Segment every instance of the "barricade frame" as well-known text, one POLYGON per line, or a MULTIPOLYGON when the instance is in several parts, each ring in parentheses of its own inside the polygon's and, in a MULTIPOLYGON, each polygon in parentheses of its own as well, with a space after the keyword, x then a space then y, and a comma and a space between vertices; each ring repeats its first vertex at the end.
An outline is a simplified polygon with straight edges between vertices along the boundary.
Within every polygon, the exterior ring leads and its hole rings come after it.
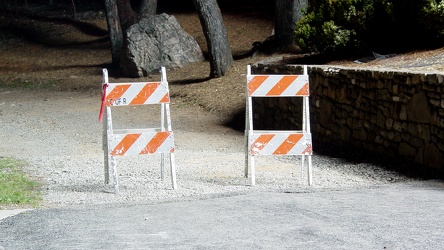
MULTIPOLYGON (((116 157, 130 154, 153 154, 160 153, 160 173, 162 181, 164 180, 165 164, 165 154, 168 153, 169 157, 171 180, 173 189, 177 189, 176 174, 174 151, 174 138, 171 121, 170 106, 170 97, 168 84, 165 67, 160 67, 161 77, 160 82, 141 82, 119 83, 109 83, 107 69, 102 69, 103 77, 102 88, 103 92, 102 101, 102 108, 104 108, 103 117, 104 115, 102 142, 103 140, 104 162, 104 171, 105 183, 109 184, 110 165, 111 165, 114 188, 115 195, 119 193, 119 182, 118 178, 116 157), (114 129, 111 108, 115 106, 155 105, 156 104, 160 105, 160 127, 154 128, 128 129, 114 129), (131 103, 120 103, 113 106, 113 99, 110 99, 110 92, 106 90, 111 87, 123 87, 120 92, 125 92, 127 85, 144 85, 141 87, 146 87, 159 92, 148 97, 144 95, 137 94, 131 103), (135 141, 140 139, 146 143, 146 138, 152 138, 146 146, 135 145, 139 147, 132 152, 128 153, 129 149, 125 148, 127 144, 118 150, 114 150, 117 148, 116 143, 122 136, 130 138, 135 141), (149 145, 151 142, 162 145, 162 149, 158 152, 159 149, 149 145), (153 96, 157 98, 150 98, 153 96), (142 96, 142 98, 137 97, 142 96)), ((114 100, 114 104, 118 102, 114 100)))
POLYGON ((257 155, 301 155, 301 176, 302 178, 306 157, 307 159, 307 165, 308 185, 312 185, 312 144, 310 128, 309 95, 309 80, 307 66, 303 66, 303 75, 251 75, 251 65, 247 65, 246 103, 245 126, 245 164, 244 177, 249 179, 249 183, 252 187, 256 184, 254 157, 257 155), (253 123, 253 97, 302 97, 302 130, 254 130, 253 123), (283 143, 276 149, 273 140, 278 139, 275 143, 281 140, 285 138, 283 143), (302 80, 296 80, 299 76, 302 80), (266 89, 261 87, 266 85, 266 89), (299 84, 293 84, 297 81, 299 84), (258 141, 260 137, 264 138, 258 141), (269 151, 272 148, 273 152, 269 151))

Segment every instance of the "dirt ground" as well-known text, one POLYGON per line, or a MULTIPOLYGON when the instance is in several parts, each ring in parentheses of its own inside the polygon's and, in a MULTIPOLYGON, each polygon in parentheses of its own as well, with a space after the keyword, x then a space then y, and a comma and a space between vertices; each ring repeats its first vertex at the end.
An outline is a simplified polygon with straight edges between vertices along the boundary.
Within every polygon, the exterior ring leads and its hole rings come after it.
MULTIPOLYGON (((106 36, 106 22, 103 12, 86 13, 81 22, 57 17, 53 19, 49 12, 46 18, 35 19, 21 18, 10 24, 7 15, 0 15, 0 82, 0 90, 5 97, 0 97, 0 122, 12 111, 11 128, 21 139, 12 138, 8 142, 4 136, 5 145, 17 144, 17 154, 32 155, 30 151, 24 152, 34 144, 45 144, 41 148, 45 149, 48 143, 52 145, 55 153, 64 148, 56 144, 55 138, 46 136, 48 131, 61 130, 57 133, 65 136, 65 130, 70 135, 71 141, 65 141, 66 147, 75 146, 81 141, 87 143, 78 148, 88 149, 92 152, 100 151, 100 140, 92 141, 88 140, 101 132, 93 129, 97 122, 95 118, 99 111, 102 79, 101 70, 109 67, 111 60, 110 45, 106 36), (64 110, 65 95, 72 101, 78 92, 86 93, 78 100, 84 100, 81 111, 89 114, 80 120, 72 109, 64 110), (93 128, 85 134, 73 134, 79 123, 93 128), (22 106, 8 109, 1 103, 16 103, 12 100, 21 100, 22 106), (50 94, 56 102, 51 105, 39 106, 37 102, 46 102, 50 94), (28 137, 21 135, 33 129, 44 131, 28 137), (57 123, 64 118, 74 119, 64 127, 57 123), (4 90, 18 87, 32 91, 20 91, 22 89, 4 90), (44 121, 51 121, 51 127, 44 121)), ((219 144, 224 142, 223 149, 232 150, 243 134, 220 125, 228 125, 242 131, 243 118, 246 65, 278 57, 284 57, 290 61, 296 55, 260 55, 237 60, 226 76, 215 79, 208 79, 209 71, 209 62, 195 63, 176 70, 167 70, 173 107, 182 107, 179 114, 172 110, 173 116, 175 129, 186 131, 193 128, 192 132, 200 135, 192 144, 201 150, 210 142, 214 148, 222 148, 219 144), (218 137, 212 141, 204 132, 216 131, 220 134, 231 134, 234 141, 223 141, 218 137), (213 121, 215 116, 220 121, 213 121), (205 140, 207 144, 200 144, 205 140)), ((250 51, 253 42, 265 40, 271 34, 273 27, 273 20, 262 13, 251 10, 223 13, 224 19, 233 53, 237 55, 250 51)), ((444 47, 431 51, 418 51, 366 64, 357 64, 352 61, 328 62, 353 67, 380 67, 401 68, 411 70, 444 71, 444 47)), ((194 36, 205 52, 206 45, 197 14, 188 12, 184 13, 171 12, 187 32, 194 36)), ((65 180, 51 183, 50 190, 68 186, 73 187, 66 192, 75 193, 79 188, 83 190, 89 184, 81 183, 76 186, 65 180)), ((118 82, 159 80, 160 76, 155 74, 147 79, 121 78, 116 72, 110 71, 110 81, 118 82)), ((36 165, 39 176, 55 178, 52 167, 42 171, 40 163, 36 165)), ((318 177, 317 182, 329 185, 333 175, 324 174, 328 171, 324 169, 323 180, 318 177)), ((67 169, 55 174, 60 176, 67 172, 73 175, 78 166, 64 165, 67 169)), ((55 192, 53 200, 74 200, 62 193, 55 192)), ((190 171, 188 179, 194 181, 197 172, 190 171)), ((47 161, 56 164, 59 158, 51 156, 47 161)), ((217 178, 204 178, 205 188, 209 181, 217 178)), ((279 168, 293 165, 279 163, 279 168)), ((82 152, 72 157, 89 155, 82 152)), ((93 168, 89 161, 82 165, 93 168)), ((98 165, 102 164, 101 159, 95 159, 98 165)), ((195 190, 183 188, 184 192, 195 190)), ((78 162, 78 158, 68 162, 78 162)), ((337 183, 350 183, 342 180, 337 183)), ((384 183, 388 179, 383 175, 384 183)), ((269 185, 274 185, 272 178, 269 185)), ((186 177, 182 176, 182 184, 186 177)))
MULTIPOLYGON (((72 90, 91 91, 100 93, 101 75, 101 69, 109 66, 111 62, 110 45, 106 36, 106 21, 103 13, 97 13, 90 19, 85 19, 82 23, 92 24, 84 29, 76 22, 61 22, 57 20, 32 20, 25 18, 10 26, 28 36, 17 36, 4 28, 0 34, 0 86, 20 86, 28 88, 49 88, 57 90, 72 90)), ((233 66, 226 76, 216 79, 207 79, 210 71, 208 62, 194 63, 179 69, 167 71, 167 77, 170 85, 172 100, 183 104, 201 107, 208 111, 214 111, 225 117, 230 116, 244 106, 244 86, 246 70, 246 65, 260 60, 264 56, 259 56, 235 61, 233 66)), ((271 18, 263 18, 260 13, 229 13, 223 16, 229 35, 232 51, 235 55, 247 52, 252 48, 252 43, 256 41, 262 41, 272 34, 273 24, 271 18)), ((167 13, 174 15, 185 30, 195 38, 205 53, 206 49, 205 39, 196 13, 167 13)), ((141 81, 142 79, 115 78, 116 74, 110 70, 111 82, 141 81)), ((160 75, 152 75, 147 80, 158 80, 160 75)))
MULTIPOLYGON (((18 86, 34 89, 75 90, 96 92, 100 94, 101 74, 101 69, 109 66, 111 62, 110 45, 106 36, 106 21, 103 12, 94 12, 78 13, 85 18, 76 21, 60 17, 60 12, 49 12, 42 17, 42 9, 38 19, 24 16, 13 22, 8 22, 8 14, 0 18, 0 86, 18 86)), ((195 106, 211 112, 217 112, 222 119, 229 120, 242 110, 244 106, 244 86, 246 70, 246 65, 265 60, 271 56, 283 56, 289 58, 295 55, 260 55, 235 61, 233 66, 225 77, 214 79, 208 79, 209 71, 209 66, 208 62, 190 64, 182 68, 168 71, 167 75, 170 85, 173 102, 195 106)), ((249 51, 254 41, 262 41, 271 35, 273 27, 272 17, 262 11, 251 9, 245 9, 241 11, 222 12, 233 54, 238 55, 249 51)), ((351 61, 331 62, 329 64, 340 64, 353 67, 384 67, 388 66, 399 67, 410 65, 410 69, 420 68, 426 70, 444 71, 444 48, 431 51, 415 52, 384 60, 380 60, 363 65, 351 61), (425 58, 433 59, 432 64, 427 64, 425 58)), ((204 51, 206 51, 205 39, 196 13, 190 12, 166 12, 176 17, 184 29, 196 39, 204 51)), ((116 73, 111 71, 111 82, 141 81, 141 79, 116 78, 116 73)), ((147 80, 154 80, 159 79, 160 75, 153 75, 147 80)))

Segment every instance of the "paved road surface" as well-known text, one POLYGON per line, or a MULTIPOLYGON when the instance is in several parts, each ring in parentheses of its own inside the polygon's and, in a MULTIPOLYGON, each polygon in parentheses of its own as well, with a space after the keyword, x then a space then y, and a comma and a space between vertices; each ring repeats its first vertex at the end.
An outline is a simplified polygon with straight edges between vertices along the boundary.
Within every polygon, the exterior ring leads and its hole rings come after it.
POLYGON ((248 193, 208 197, 204 199, 190 198, 166 202, 147 204, 132 204, 105 206, 81 206, 35 210, 25 212, 0 221, 0 249, 112 249, 444 249, 444 181, 420 181, 400 184, 392 184, 380 187, 343 190, 329 190, 306 193, 289 193, 270 191, 255 191, 248 193))

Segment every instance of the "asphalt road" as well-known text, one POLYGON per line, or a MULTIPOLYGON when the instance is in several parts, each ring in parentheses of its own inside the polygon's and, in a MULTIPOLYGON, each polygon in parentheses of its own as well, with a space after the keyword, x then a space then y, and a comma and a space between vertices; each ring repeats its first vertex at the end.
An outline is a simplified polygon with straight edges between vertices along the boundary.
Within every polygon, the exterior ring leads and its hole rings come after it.
POLYGON ((220 196, 186 198, 148 204, 127 204, 104 206, 77 206, 31 210, 3 219, 0 223, 0 249, 209 249, 444 249, 444 181, 416 181, 408 183, 391 184, 379 187, 344 190, 328 190, 304 193, 265 191, 257 191, 220 196))

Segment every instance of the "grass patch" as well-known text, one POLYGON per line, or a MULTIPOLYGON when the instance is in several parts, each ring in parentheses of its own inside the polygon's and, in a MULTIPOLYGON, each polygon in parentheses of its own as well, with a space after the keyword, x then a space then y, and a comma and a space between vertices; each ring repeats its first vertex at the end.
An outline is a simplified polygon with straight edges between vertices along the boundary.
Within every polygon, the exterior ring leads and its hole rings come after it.
POLYGON ((30 179, 28 175, 20 169, 27 163, 12 158, 8 158, 0 157, 0 205, 37 206, 41 198, 38 189, 40 185, 39 183, 30 179))

